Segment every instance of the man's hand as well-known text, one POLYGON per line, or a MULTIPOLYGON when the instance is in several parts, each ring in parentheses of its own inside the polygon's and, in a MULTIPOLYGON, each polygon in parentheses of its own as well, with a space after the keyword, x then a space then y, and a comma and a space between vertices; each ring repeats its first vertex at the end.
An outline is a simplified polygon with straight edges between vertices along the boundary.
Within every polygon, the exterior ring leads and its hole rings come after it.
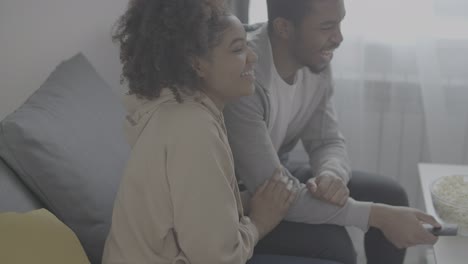
POLYGON ((433 216, 424 213, 418 210, 412 208, 391 206, 380 204, 373 204, 369 220, 369 225, 380 229, 388 240, 398 248, 406 248, 417 245, 428 244, 433 244, 437 242, 437 237, 433 235, 424 229, 422 223, 428 223, 435 227, 440 227, 440 224, 435 220, 433 216))
POLYGON ((316 177, 312 178, 308 180, 306 185, 308 189, 312 196, 323 201, 336 205, 340 206, 344 206, 349 197, 349 191, 344 180, 337 176, 331 173, 326 172, 316 177))

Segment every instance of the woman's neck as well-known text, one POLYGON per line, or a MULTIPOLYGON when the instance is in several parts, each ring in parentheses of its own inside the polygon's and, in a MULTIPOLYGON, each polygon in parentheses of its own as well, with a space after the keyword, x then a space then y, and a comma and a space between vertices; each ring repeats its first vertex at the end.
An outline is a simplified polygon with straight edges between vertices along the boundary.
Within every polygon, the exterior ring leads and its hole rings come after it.
POLYGON ((216 92, 209 89, 201 89, 202 93, 210 99, 214 104, 218 110, 222 112, 225 106, 226 102, 227 101, 223 99, 222 96, 218 95, 216 92))
POLYGON ((225 106, 226 102, 223 100, 222 100, 215 96, 208 94, 207 95, 210 99, 215 105, 218 109, 218 110, 222 112, 225 106))

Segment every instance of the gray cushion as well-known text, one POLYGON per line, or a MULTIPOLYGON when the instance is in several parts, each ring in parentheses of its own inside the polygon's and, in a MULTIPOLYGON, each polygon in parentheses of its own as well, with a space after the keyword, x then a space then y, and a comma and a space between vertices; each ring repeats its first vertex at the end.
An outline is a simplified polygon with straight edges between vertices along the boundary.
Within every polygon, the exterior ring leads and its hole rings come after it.
POLYGON ((25 212, 41 208, 42 207, 40 203, 34 195, 30 191, 20 180, 16 174, 0 159, 0 212, 25 212))
POLYGON ((84 56, 80 54, 67 61, 61 63, 38 90, 17 110, 1 122, 0 144, 5 145, 0 150, 0 154, 44 204, 50 210, 76 233, 93 263, 100 263, 103 245, 109 229, 114 200, 129 151, 122 129, 125 111, 118 97, 99 76, 84 56))

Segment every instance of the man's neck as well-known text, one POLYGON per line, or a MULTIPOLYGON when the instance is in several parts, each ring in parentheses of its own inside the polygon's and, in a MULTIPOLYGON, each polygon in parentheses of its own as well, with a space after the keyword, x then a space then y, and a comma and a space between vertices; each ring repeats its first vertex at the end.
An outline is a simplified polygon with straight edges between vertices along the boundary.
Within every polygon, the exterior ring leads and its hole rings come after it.
POLYGON ((269 32, 269 36, 272 49, 272 53, 274 64, 279 75, 285 82, 289 84, 293 84, 297 72, 301 67, 297 62, 291 55, 287 43, 283 40, 279 38, 273 33, 269 32))

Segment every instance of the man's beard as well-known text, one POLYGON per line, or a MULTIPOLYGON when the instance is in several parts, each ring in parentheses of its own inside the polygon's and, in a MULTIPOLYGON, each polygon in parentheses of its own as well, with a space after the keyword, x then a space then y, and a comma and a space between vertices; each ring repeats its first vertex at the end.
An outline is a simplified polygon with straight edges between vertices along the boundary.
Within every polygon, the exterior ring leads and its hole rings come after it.
MULTIPOLYGON (((296 46, 296 47, 293 52, 295 58, 303 67, 307 67, 312 73, 319 74, 328 68, 330 62, 316 63, 311 63, 307 60, 307 56, 303 56, 302 54, 307 54, 307 53, 302 51, 306 50, 304 48, 300 46, 296 46)), ((332 48, 336 49, 339 45, 337 45, 332 48)))
POLYGON ((305 66, 308 67, 310 71, 316 74, 320 74, 322 72, 327 68, 330 63, 323 63, 325 64, 317 65, 309 65, 305 66))

